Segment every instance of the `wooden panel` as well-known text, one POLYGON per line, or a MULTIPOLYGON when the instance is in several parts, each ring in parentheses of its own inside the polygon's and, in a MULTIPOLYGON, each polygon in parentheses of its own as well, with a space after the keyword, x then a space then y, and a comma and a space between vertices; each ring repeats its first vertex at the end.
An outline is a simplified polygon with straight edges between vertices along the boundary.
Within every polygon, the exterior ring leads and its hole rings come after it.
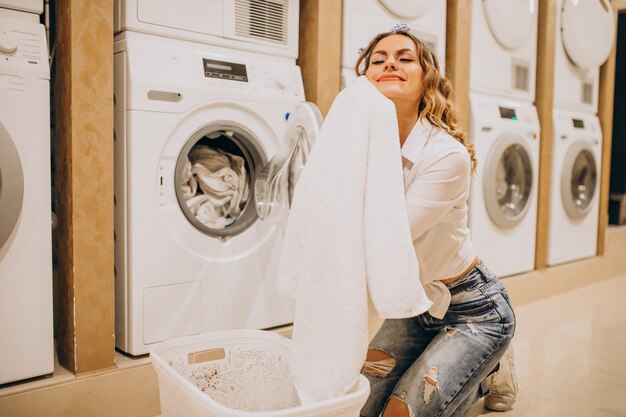
POLYGON ((58 233, 60 308, 59 336, 60 340, 58 353, 61 364, 76 373, 88 373, 114 367, 114 340, 113 173, 113 0, 86 1, 78 0, 59 0, 56 4, 57 52, 53 83, 55 102, 57 132, 56 139, 56 177, 59 229, 58 233))
POLYGON ((446 76, 451 82, 453 86, 455 94, 455 99, 459 112, 458 117, 461 128, 467 133, 469 132, 470 120, 469 86, 470 76, 471 13, 472 8, 470 0, 447 0, 447 7, 446 38, 446 76))
POLYGON ((540 153, 537 216, 535 268, 540 269, 547 267, 548 234, 551 182, 551 169, 553 126, 553 99, 555 68, 555 54, 557 22, 557 13, 556 0, 539 0, 538 6, 537 66, 535 103, 537 110, 541 128, 540 143, 540 153))
POLYGON ((300 0, 300 37, 298 62, 302 71, 306 99, 317 104, 325 117, 335 97, 340 89, 341 44, 342 34, 342 1, 334 0, 300 0))
POLYGON ((619 10, 626 10, 626 0, 624 1, 615 1, 612 3, 615 14, 615 24, 616 32, 613 43, 613 47, 607 60, 601 67, 600 71, 599 90, 598 115, 600 122, 603 136, 602 149, 602 167, 600 175, 600 185, 597 254, 604 255, 606 248, 606 232, 608 225, 608 206, 609 196, 612 138, 614 99, 616 53, 617 23, 619 10))

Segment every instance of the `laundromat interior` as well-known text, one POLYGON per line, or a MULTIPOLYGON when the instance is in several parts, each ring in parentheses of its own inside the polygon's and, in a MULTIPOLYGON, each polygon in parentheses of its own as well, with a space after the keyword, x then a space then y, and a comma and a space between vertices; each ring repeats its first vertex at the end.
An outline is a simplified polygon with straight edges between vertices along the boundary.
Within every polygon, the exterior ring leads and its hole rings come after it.
MULTIPOLYGON (((155 417, 163 415, 163 390, 149 352, 160 343, 222 330, 261 329, 291 338, 294 307, 279 295, 274 284, 293 189, 276 189, 279 174, 291 175, 278 156, 304 164, 336 95, 353 81, 358 51, 375 35, 403 22, 428 48, 453 86, 460 126, 474 146, 479 164, 469 189, 469 229, 480 258, 502 279, 516 312, 517 328, 512 341, 519 392, 512 409, 500 413, 486 409, 480 399, 464 416, 626 417, 626 320, 626 40, 626 0, 0 0, 0 417, 155 417), (230 211, 217 213, 198 178, 207 173, 192 163, 202 158, 221 161, 237 174, 238 187, 230 211)), ((368 326, 370 339, 383 322, 370 307, 368 326)))

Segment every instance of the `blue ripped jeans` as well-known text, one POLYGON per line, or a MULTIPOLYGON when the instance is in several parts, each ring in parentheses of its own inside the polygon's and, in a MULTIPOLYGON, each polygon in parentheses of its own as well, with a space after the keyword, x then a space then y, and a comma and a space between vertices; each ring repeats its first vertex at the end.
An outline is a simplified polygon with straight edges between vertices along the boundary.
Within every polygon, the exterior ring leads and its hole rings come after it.
POLYGON ((371 342, 369 348, 383 352, 392 357, 395 362, 388 373, 378 371, 377 376, 368 375, 371 371, 363 372, 371 384, 371 394, 360 412, 363 417, 379 417, 391 397, 396 397, 410 408, 407 416, 427 417, 436 416, 462 416, 467 409, 486 393, 481 383, 496 366, 512 339, 515 328, 515 317, 506 290, 496 276, 480 260, 475 267, 462 277, 447 285, 452 295, 451 305, 443 319, 437 319, 426 313, 409 319, 389 319, 385 321, 371 342))

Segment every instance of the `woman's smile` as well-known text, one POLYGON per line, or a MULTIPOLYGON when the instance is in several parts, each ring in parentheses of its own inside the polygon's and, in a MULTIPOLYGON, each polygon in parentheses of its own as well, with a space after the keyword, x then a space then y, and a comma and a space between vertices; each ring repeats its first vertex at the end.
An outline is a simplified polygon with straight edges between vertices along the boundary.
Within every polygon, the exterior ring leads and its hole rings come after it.
POLYGON ((379 76, 377 80, 376 79, 377 82, 388 81, 405 81, 405 79, 399 75, 397 74, 384 74, 380 76, 379 76))

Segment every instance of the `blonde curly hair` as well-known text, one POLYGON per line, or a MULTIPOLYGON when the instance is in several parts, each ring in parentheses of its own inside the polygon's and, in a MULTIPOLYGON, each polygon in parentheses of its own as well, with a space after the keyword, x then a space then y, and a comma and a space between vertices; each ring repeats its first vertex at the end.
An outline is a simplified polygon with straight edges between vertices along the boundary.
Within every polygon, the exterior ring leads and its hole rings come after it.
POLYGON ((453 91, 450 81, 440 73, 437 57, 432 54, 423 42, 406 30, 400 30, 381 33, 375 36, 361 53, 355 64, 356 76, 365 75, 370 63, 370 57, 374 48, 380 40, 391 35, 403 35, 413 40, 417 48, 416 53, 423 72, 423 92, 418 111, 419 119, 425 116, 431 124, 444 130, 458 141, 465 146, 469 154, 472 165, 472 172, 476 171, 477 161, 473 145, 468 143, 465 134, 458 125, 457 108, 452 98, 453 91))

